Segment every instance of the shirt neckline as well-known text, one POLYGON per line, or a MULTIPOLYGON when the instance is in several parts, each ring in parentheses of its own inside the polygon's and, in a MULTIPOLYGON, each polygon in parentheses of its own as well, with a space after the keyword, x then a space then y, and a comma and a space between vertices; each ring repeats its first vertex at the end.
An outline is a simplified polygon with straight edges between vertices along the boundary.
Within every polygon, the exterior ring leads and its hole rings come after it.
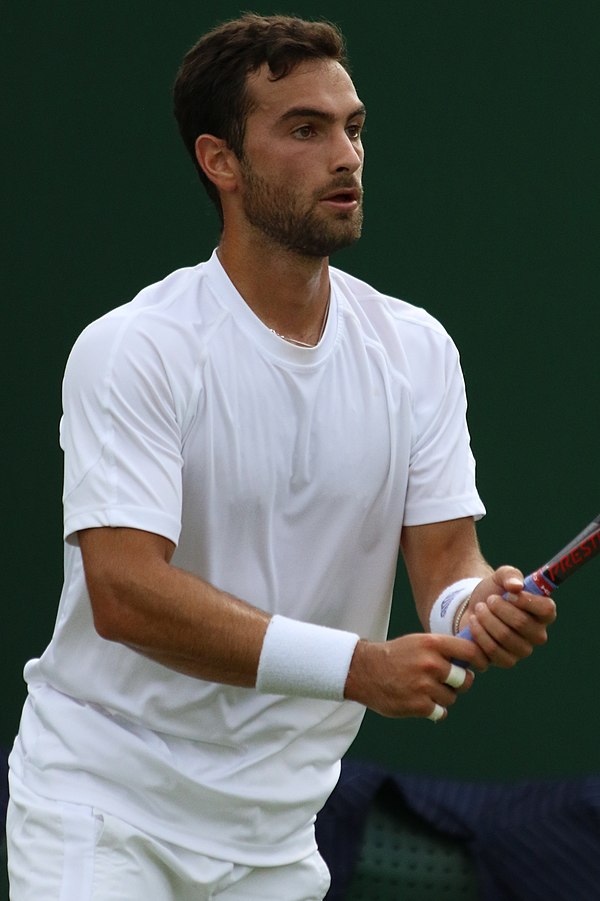
POLYGON ((337 294, 332 280, 330 278, 330 302, 327 320, 321 339, 315 346, 306 348, 294 344, 276 334, 256 315, 238 291, 224 269, 215 249, 205 266, 205 271, 216 290, 216 296, 220 303, 226 307, 241 330, 257 345, 269 355, 285 362, 303 366, 312 366, 327 357, 335 345, 339 327, 339 306, 337 294))

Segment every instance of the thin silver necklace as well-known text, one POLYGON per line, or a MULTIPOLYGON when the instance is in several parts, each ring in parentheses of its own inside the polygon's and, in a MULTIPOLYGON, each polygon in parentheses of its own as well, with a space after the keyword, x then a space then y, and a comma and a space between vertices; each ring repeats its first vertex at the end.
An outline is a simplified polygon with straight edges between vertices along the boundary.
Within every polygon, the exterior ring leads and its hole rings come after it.
POLYGON ((316 342, 312 343, 304 342, 300 340, 282 335, 274 329, 270 327, 270 331, 278 337, 293 345, 305 348, 313 348, 319 343, 324 333, 328 317, 330 302, 329 298, 327 304, 319 333, 316 342))

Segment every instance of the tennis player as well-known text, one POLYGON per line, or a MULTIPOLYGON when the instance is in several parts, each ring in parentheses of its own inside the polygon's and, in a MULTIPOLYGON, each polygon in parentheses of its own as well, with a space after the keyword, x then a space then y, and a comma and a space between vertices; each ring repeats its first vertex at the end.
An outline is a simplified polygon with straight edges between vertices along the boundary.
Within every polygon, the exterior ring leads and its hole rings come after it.
POLYGON ((357 733, 366 706, 386 716, 443 719, 459 694, 472 686, 473 673, 451 664, 458 658, 475 670, 511 666, 543 641, 555 615, 553 601, 524 593, 521 573, 512 567, 491 568, 481 557, 473 522, 485 512, 476 490, 458 352, 440 324, 425 313, 329 266, 329 255, 359 239, 362 224, 363 106, 348 73, 342 37, 333 26, 290 18, 247 15, 205 35, 185 57, 175 85, 175 111, 183 139, 223 222, 219 244, 209 261, 174 272, 88 327, 78 339, 67 363, 61 436, 65 457, 64 519, 65 580, 54 633, 46 652, 25 666, 29 692, 11 759, 8 831, 12 901, 243 901, 307 901, 325 896, 330 877, 315 845, 314 820, 338 778, 340 759, 357 733), (401 546, 424 632, 386 640, 395 568, 401 546), (454 637, 460 623, 471 626, 475 642, 454 637))

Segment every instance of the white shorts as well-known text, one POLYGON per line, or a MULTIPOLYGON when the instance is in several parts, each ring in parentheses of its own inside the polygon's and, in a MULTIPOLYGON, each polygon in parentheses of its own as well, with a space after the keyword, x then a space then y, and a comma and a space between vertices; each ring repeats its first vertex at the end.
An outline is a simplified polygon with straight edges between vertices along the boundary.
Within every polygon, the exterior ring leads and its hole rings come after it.
POLYGON ((322 901, 330 885, 329 871, 318 852, 290 865, 263 868, 244 866, 205 856, 159 841, 116 818, 85 805, 43 799, 33 793, 11 772, 7 830, 8 863, 11 901, 154 901, 318 901, 322 901))

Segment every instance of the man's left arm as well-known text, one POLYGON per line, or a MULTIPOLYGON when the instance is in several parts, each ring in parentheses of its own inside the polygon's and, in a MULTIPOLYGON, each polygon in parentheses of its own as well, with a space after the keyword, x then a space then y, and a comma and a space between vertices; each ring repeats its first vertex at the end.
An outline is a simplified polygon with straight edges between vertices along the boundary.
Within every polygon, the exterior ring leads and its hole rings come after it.
POLYGON ((436 600, 446 588, 462 579, 479 578, 466 607, 460 611, 460 621, 455 624, 458 629, 469 626, 480 653, 471 665, 482 671, 492 664, 506 669, 531 654, 535 646, 543 645, 547 639, 547 628, 557 618, 553 599, 531 594, 523 590, 523 574, 513 566, 502 566, 495 570, 483 558, 478 542, 473 518, 466 518, 415 526, 405 526, 402 532, 401 546, 419 617, 425 629, 429 629, 431 610, 436 600), (503 600, 504 593, 512 595, 510 600, 503 600))

